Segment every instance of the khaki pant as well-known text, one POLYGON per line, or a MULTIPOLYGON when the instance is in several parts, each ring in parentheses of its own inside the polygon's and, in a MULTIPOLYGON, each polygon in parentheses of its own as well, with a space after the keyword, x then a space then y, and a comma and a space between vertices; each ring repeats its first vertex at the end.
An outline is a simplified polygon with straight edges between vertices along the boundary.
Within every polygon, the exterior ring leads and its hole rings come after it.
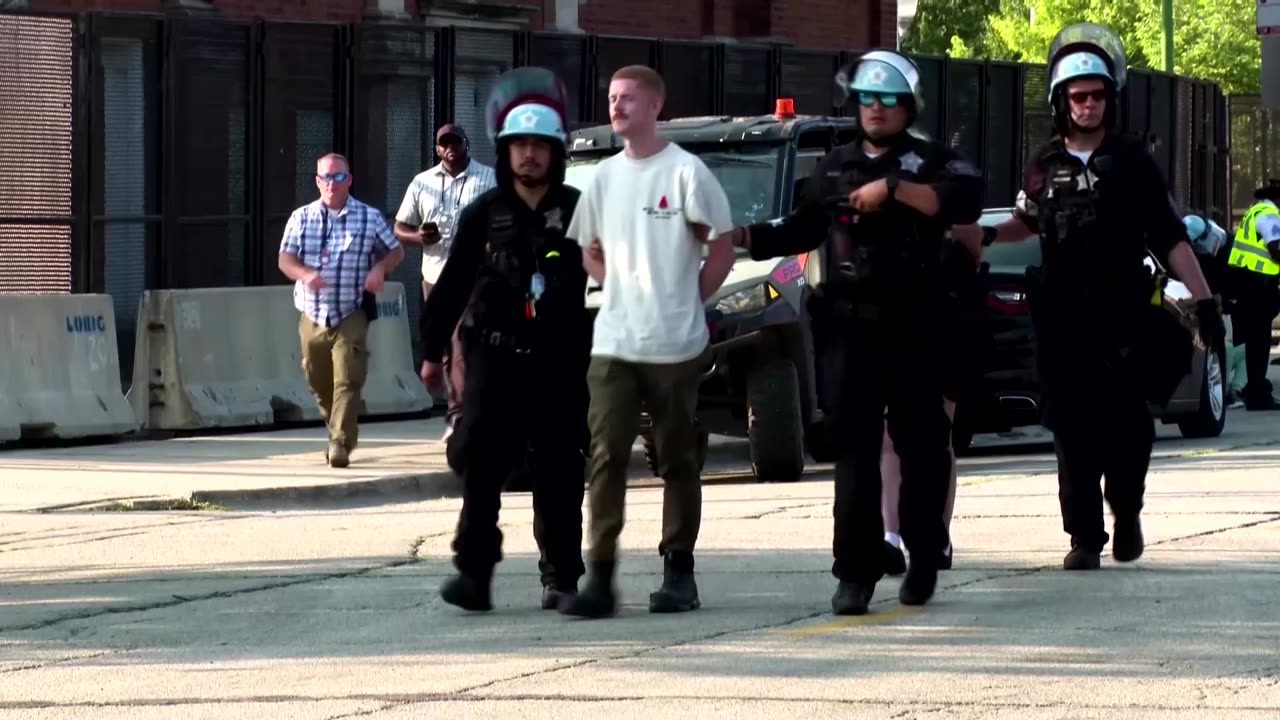
POLYGON ((623 529, 627 472, 634 442, 638 435, 642 401, 652 417, 658 474, 664 479, 663 532, 659 550, 663 555, 670 551, 692 553, 700 528, 702 499, 696 409, 700 377, 710 363, 710 348, 696 359, 677 364, 644 364, 593 356, 587 375, 591 398, 588 419, 591 435, 591 455, 589 468, 590 542, 589 558, 593 562, 607 562, 616 560, 618 537, 623 529))
POLYGON ((336 328, 326 328, 316 323, 303 313, 300 318, 299 327, 302 355, 302 366, 308 385, 316 399, 322 415, 328 425, 330 442, 342 445, 349 451, 354 450, 358 441, 358 417, 363 408, 361 393, 367 377, 369 352, 367 346, 368 320, 363 312, 358 309, 342 320, 336 328))
MULTIPOLYGON (((468 308, 464 313, 453 333, 450 345, 446 350, 443 359, 443 367, 445 374, 446 396, 447 401, 446 420, 452 427, 461 413, 466 370, 465 365, 465 357, 460 332, 463 323, 467 318, 468 308)), ((423 297, 425 301, 434 285, 423 280, 423 297)))

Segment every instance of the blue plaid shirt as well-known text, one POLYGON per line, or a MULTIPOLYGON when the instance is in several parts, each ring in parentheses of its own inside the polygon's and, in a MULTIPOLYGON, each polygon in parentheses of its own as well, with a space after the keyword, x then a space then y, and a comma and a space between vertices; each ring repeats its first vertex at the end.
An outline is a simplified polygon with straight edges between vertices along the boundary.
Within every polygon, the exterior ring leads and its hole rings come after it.
POLYGON ((326 285, 318 290, 313 290, 300 281, 295 283, 294 294, 295 307, 319 325, 332 328, 360 307, 365 280, 373 264, 399 246, 381 212, 349 196, 345 208, 334 214, 319 200, 295 210, 289 219, 284 232, 280 253, 295 255, 303 265, 319 270, 326 285))

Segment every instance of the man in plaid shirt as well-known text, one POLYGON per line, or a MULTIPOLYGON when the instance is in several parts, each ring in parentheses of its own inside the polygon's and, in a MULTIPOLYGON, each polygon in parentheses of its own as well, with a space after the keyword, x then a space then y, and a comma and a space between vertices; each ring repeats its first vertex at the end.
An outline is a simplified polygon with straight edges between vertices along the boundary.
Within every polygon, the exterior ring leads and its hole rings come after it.
POLYGON ((294 211, 286 225, 277 264, 284 275, 295 281, 294 300, 300 315, 299 327, 304 373, 330 431, 326 461, 334 468, 346 467, 358 440, 358 416, 362 408, 361 393, 367 374, 369 354, 366 341, 370 321, 362 309, 363 292, 378 293, 383 287, 385 278, 402 260, 405 253, 386 223, 382 213, 350 196, 351 176, 347 159, 335 153, 318 159, 316 180, 321 198, 294 211))

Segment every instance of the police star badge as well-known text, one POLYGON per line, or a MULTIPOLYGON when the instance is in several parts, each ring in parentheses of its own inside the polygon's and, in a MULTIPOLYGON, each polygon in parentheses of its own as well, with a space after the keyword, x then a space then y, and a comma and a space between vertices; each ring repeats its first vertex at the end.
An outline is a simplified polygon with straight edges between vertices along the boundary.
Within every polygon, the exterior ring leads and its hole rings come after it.
POLYGON ((923 162, 922 158, 913 151, 900 157, 900 167, 904 170, 913 173, 918 173, 923 162))
POLYGON ((554 208, 544 213, 546 228, 551 229, 563 231, 561 208, 554 208))

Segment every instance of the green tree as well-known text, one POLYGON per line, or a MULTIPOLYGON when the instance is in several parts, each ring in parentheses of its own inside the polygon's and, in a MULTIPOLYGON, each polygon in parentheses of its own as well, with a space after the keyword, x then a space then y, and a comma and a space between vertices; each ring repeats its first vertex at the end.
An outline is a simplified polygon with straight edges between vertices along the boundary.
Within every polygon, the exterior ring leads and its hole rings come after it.
POLYGON ((903 50, 916 54, 949 55, 956 57, 980 57, 985 55, 987 50, 983 40, 986 30, 986 19, 1000 9, 1000 0, 918 0, 916 14, 902 42, 903 50))
MULTIPOLYGON (((1119 33, 1125 44, 1131 67, 1161 69, 1163 44, 1160 5, 1157 0, 1001 0, 999 10, 989 16, 981 36, 989 57, 1024 62, 1045 63, 1049 42, 1063 25, 1085 20, 1103 23, 1119 33)), ((1174 0, 1175 73, 1216 81, 1228 93, 1257 93, 1260 83, 1260 49, 1254 26, 1255 0, 1174 0)))

